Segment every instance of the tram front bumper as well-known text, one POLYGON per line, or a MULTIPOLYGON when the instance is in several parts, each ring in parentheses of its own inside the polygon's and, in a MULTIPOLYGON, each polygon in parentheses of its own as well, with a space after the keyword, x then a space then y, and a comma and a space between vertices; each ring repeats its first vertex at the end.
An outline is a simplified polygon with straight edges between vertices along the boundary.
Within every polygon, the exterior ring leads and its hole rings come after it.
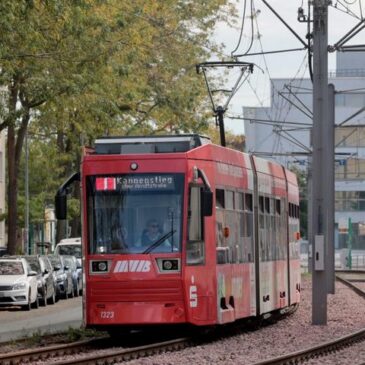
POLYGON ((138 325, 163 324, 174 324, 185 323, 186 319, 184 307, 184 303, 182 302, 171 302, 167 303, 153 302, 140 302, 92 303, 89 308, 88 315, 88 322, 86 325, 138 325))

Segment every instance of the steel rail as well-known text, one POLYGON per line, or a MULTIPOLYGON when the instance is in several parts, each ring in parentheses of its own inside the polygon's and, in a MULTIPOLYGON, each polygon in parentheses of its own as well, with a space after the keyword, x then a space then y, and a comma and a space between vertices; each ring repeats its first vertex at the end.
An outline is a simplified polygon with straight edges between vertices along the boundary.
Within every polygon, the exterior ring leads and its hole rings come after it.
MULTIPOLYGON (((103 338, 80 341, 68 344, 56 345, 30 350, 25 350, 14 353, 0 355, 0 365, 11 365, 20 363, 47 359, 53 357, 52 361, 53 365, 95 365, 110 364, 153 355, 168 351, 176 351, 192 345, 195 341, 191 338, 186 337, 142 346, 110 350, 104 350, 97 354, 93 353, 89 355, 83 355, 79 352, 109 338, 103 338), (78 353, 79 358, 64 360, 60 360, 56 357, 76 354, 74 353, 78 353)), ((283 364, 291 364, 321 356, 357 342, 365 341, 365 329, 356 332, 311 348, 259 362, 254 365, 283 364)), ((350 282, 342 278, 337 275, 337 279, 347 285, 358 294, 365 298, 365 292, 350 282)))
POLYGON ((55 361, 51 364, 56 365, 102 365, 106 364, 107 365, 119 362, 126 361, 152 355, 158 354, 163 352, 180 350, 190 345, 192 340, 189 338, 181 338, 168 341, 126 349, 119 349, 106 352, 99 354, 94 353, 91 355, 68 360, 55 361))
POLYGON ((363 298, 365 298, 365 291, 364 291, 357 286, 352 282, 341 277, 342 276, 336 275, 336 279, 341 282, 345 285, 352 289, 357 294, 363 298))
MULTIPOLYGON (((335 340, 326 342, 310 348, 287 354, 282 356, 276 357, 263 361, 255 363, 254 365, 273 365, 296 364, 317 357, 326 356, 329 352, 333 352, 338 350, 344 347, 349 346, 356 343, 365 341, 365 329, 363 329, 350 334, 339 338, 335 340)), ((364 298, 365 298, 365 292, 351 282, 336 275, 336 279, 349 287, 357 294, 364 298)), ((365 271, 356 271, 356 273, 360 273, 364 274, 365 271)), ((348 273, 351 271, 340 271, 344 273, 348 273)))
POLYGON ((276 365, 293 364, 297 364, 300 362, 306 361, 312 358, 323 356, 327 355, 329 352, 333 352, 338 350, 344 347, 360 342, 365 341, 365 328, 349 335, 344 336, 333 341, 326 342, 322 344, 310 348, 295 352, 285 355, 273 358, 260 362, 255 363, 254 365, 276 365))
POLYGON ((71 343, 56 345, 54 345, 27 350, 23 350, 15 352, 0 354, 0 365, 10 365, 33 361, 42 360, 52 357, 59 356, 70 355, 78 352, 82 349, 92 346, 96 345, 97 343, 105 340, 105 338, 94 338, 92 339, 79 341, 71 343))

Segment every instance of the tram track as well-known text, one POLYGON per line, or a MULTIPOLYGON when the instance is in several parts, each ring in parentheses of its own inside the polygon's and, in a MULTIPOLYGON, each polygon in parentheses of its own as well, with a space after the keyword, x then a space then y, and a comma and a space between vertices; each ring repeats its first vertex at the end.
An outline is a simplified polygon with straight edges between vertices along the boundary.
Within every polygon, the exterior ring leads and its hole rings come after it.
POLYGON ((350 288, 356 293, 363 298, 365 298, 365 291, 358 287, 355 283, 359 281, 364 282, 365 280, 365 271, 357 271, 353 272, 345 271, 341 271, 336 274, 336 279, 345 285, 350 288), (351 275, 356 275, 356 279, 351 279, 351 275), (350 278, 346 278, 346 276, 350 276, 350 278))
POLYGON ((78 341, 70 343, 62 344, 51 345, 51 346, 40 347, 33 349, 16 351, 10 353, 0 354, 0 365, 15 365, 23 363, 28 363, 32 361, 45 360, 52 357, 71 355, 79 352, 88 348, 92 348, 96 346, 100 346, 106 338, 93 338, 93 339, 78 341))
POLYGON ((306 349, 295 352, 263 361, 255 363, 254 365, 274 365, 299 364, 314 358, 319 358, 327 355, 332 352, 335 352, 344 348, 352 345, 356 343, 365 341, 365 329, 361 330, 353 333, 339 338, 333 341, 329 341, 319 345, 306 349))
MULTIPOLYGON (((357 343, 365 341, 365 329, 340 337, 335 340, 326 342, 316 346, 270 359, 253 364, 256 365, 276 365, 295 364, 304 363, 304 362, 314 358, 318 358, 326 356, 330 353, 338 351, 346 347, 351 346, 357 343)), ((343 275, 354 275, 361 276, 361 280, 357 277, 356 281, 365 281, 365 271, 358 271, 354 272, 344 271, 336 272, 336 279, 351 289, 360 296, 365 299, 365 292, 357 286, 351 281, 344 278, 343 275)))
MULTIPOLYGON (((70 344, 54 345, 35 349, 0 355, 0 365, 24 364, 39 361, 51 361, 55 365, 88 364, 95 364, 100 365, 117 363, 147 356, 151 356, 166 352, 178 351, 184 348, 214 341, 218 341, 222 338, 231 336, 234 331, 225 329, 218 334, 211 334, 205 337, 204 341, 199 340, 196 336, 192 337, 188 337, 169 339, 156 343, 152 343, 145 340, 137 342, 133 342, 127 341, 122 348, 120 340, 118 344, 108 337, 75 342, 70 344)), ((254 365, 283 364, 301 363, 310 359, 323 357, 330 353, 334 352, 357 343, 365 341, 365 329, 361 330, 334 340, 306 349, 285 355, 269 359, 254 365)), ((365 292, 350 281, 345 279, 338 273, 336 276, 337 280, 348 286, 355 292, 363 298, 365 298, 365 292)))
MULTIPOLYGON (((110 338, 106 338, 94 339, 59 345, 55 345, 29 350, 24 350, 0 355, 0 365, 16 365, 29 363, 37 361, 44 361, 52 359, 52 365, 80 364, 112 364, 116 362, 120 362, 147 356, 158 354, 162 352, 174 351, 182 349, 192 344, 192 339, 186 337, 150 344, 140 346, 136 346, 128 348, 120 348, 111 350, 107 349, 110 345, 110 338), (95 347, 105 349, 98 354, 95 354, 95 347), (68 359, 59 359, 66 356, 77 356, 76 358, 68 359), (93 351, 91 355, 87 355, 90 350, 93 351), (109 341, 109 345, 105 344, 109 341)), ((113 345, 117 345, 112 342, 113 345)))

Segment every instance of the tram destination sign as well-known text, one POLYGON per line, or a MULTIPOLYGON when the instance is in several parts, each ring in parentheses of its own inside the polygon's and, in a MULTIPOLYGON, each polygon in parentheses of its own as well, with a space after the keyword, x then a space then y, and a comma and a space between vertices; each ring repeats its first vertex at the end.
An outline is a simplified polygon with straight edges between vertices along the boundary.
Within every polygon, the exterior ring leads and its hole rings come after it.
POLYGON ((100 177, 96 178, 96 191, 109 191, 113 190, 124 191, 141 191, 166 190, 170 191, 175 189, 175 178, 173 175, 159 174, 150 174, 146 175, 126 175, 114 177, 100 177))

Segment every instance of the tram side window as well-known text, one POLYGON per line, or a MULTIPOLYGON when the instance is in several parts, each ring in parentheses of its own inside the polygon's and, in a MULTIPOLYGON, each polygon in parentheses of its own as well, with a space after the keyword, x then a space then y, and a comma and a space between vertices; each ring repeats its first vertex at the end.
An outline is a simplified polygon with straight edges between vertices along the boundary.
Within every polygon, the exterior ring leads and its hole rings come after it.
POLYGON ((281 200, 276 198, 275 203, 275 210, 276 230, 275 234, 276 236, 276 260, 282 260, 284 257, 283 246, 284 244, 282 236, 282 232, 283 228, 281 214, 281 200))
POLYGON ((276 235, 276 233, 279 227, 278 228, 276 224, 275 213, 275 199, 271 198, 270 201, 270 211, 271 229, 270 238, 271 238, 270 242, 271 246, 271 250, 270 259, 275 261, 278 255, 277 252, 277 247, 278 243, 276 235))
POLYGON ((236 263, 238 260, 240 254, 238 245, 237 232, 238 228, 237 227, 237 216, 234 210, 235 196, 235 192, 231 190, 225 190, 225 206, 224 217, 225 227, 228 228, 226 242, 229 248, 229 263, 236 263))
POLYGON ((266 261, 266 255, 265 248, 266 242, 265 225, 264 204, 264 198, 263 196, 259 196, 259 240, 260 254, 260 258, 262 261, 266 261))
POLYGON ((263 196, 259 196, 259 209, 260 213, 263 213, 264 211, 264 198, 263 196))
POLYGON ((216 189, 216 207, 221 208, 225 208, 225 199, 224 190, 222 189, 216 189))
POLYGON ((236 211, 237 227, 238 231, 236 234, 237 240, 236 244, 237 258, 237 262, 242 263, 247 261, 247 257, 245 250, 245 240, 246 234, 244 207, 245 206, 244 199, 244 193, 239 191, 235 193, 235 207, 236 211))
POLYGON ((204 264, 205 260, 204 231, 203 220, 201 214, 201 187, 195 186, 191 186, 189 193, 188 227, 187 255, 187 265, 195 265, 204 264))
POLYGON ((245 252, 246 254, 245 261, 249 262, 253 262, 254 258, 253 251, 254 251, 253 244, 253 205, 252 194, 246 192, 245 197, 245 207, 246 229, 246 235, 244 243, 245 247, 245 252))

